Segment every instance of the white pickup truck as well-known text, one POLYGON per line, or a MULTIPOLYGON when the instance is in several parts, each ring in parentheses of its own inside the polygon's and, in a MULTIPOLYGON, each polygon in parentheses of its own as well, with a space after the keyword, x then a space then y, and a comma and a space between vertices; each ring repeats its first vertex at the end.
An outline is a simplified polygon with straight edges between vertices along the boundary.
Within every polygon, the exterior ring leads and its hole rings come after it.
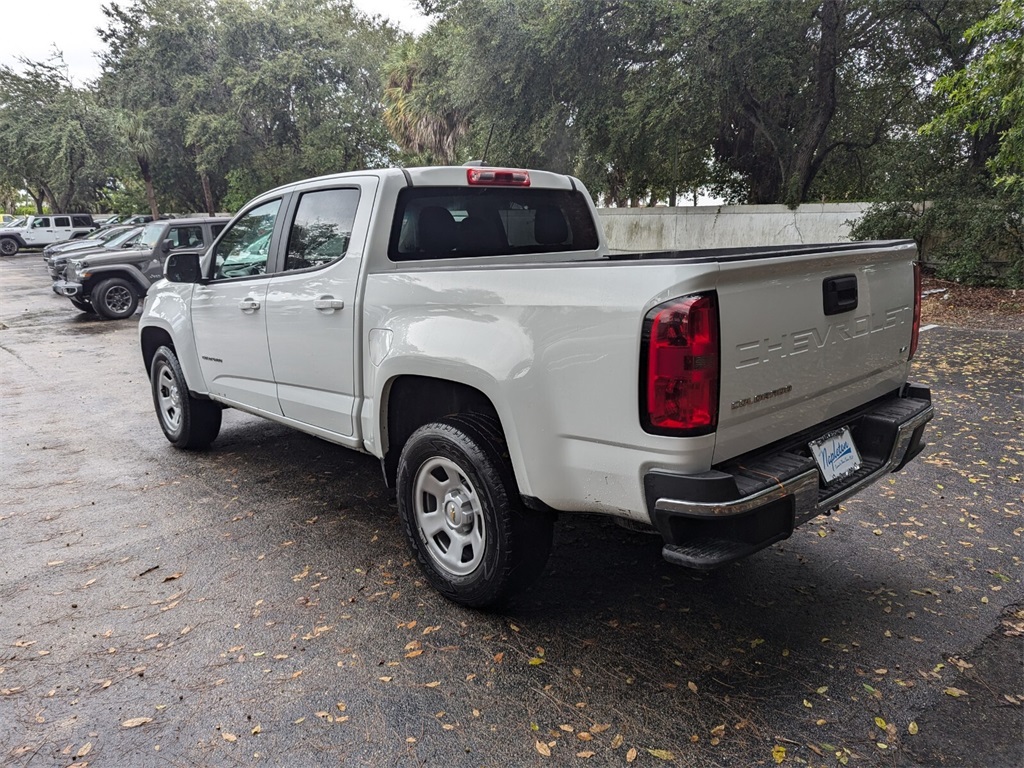
POLYGON ((715 568, 768 546, 919 454, 932 408, 928 388, 906 383, 919 329, 919 275, 912 241, 645 253, 613 253, 606 247, 591 197, 577 179, 548 172, 475 166, 377 170, 318 177, 266 192, 243 208, 204 255, 171 255, 146 300, 140 327, 141 348, 160 425, 173 446, 204 449, 218 436, 224 406, 256 414, 379 458, 411 548, 430 582, 449 598, 469 606, 491 606, 520 590, 540 573, 548 556, 556 512, 600 513, 661 534, 667 561, 696 569, 715 568))

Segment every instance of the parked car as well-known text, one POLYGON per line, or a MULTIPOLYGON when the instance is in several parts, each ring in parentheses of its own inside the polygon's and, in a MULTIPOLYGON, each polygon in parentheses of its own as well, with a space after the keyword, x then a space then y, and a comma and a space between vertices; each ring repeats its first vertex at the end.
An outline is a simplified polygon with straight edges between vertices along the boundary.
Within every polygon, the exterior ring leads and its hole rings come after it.
POLYGON ((0 216, 0 227, 7 227, 12 226, 16 218, 15 216, 10 214, 2 213, 0 216))
POLYGON ((401 528, 426 579, 448 598, 469 606, 488 607, 522 589, 540 572, 550 551, 555 513, 596 513, 621 518, 626 526, 660 533, 667 562, 701 570, 720 567, 792 535, 794 529, 902 468, 923 450, 925 425, 934 415, 928 387, 907 383, 920 329, 920 272, 913 240, 626 253, 609 251, 591 197, 579 179, 538 170, 447 167, 369 170, 310 179, 268 191, 245 206, 206 253, 172 253, 145 303, 138 336, 160 428, 176 448, 201 449, 217 438, 224 407, 238 408, 380 458, 387 485, 396 489, 401 528))
POLYGON ((161 278, 165 259, 168 254, 184 252, 196 254, 202 253, 213 241, 230 219, 223 217, 196 217, 184 219, 163 220, 147 223, 133 247, 110 252, 96 252, 69 260, 63 277, 54 283, 54 291, 69 298, 74 306, 83 311, 92 310, 105 319, 123 319, 131 316, 153 282, 161 278))
POLYGON ((81 238, 60 241, 47 246, 43 250, 43 258, 46 259, 55 254, 88 248, 98 247, 130 229, 141 229, 141 226, 121 225, 108 227, 99 227, 81 238))
POLYGON ((7 256, 15 255, 21 248, 40 248, 60 241, 79 238, 96 229, 96 225, 90 214, 56 214, 54 215, 36 215, 27 217, 24 226, 0 229, 0 254, 7 256))
POLYGON ((55 246, 55 251, 46 258, 46 263, 51 279, 55 281, 62 279, 68 261, 72 258, 82 258, 93 253, 101 254, 107 251, 119 251, 132 247, 138 240, 143 230, 143 226, 131 226, 127 227, 111 229, 112 235, 104 240, 97 238, 87 238, 55 246))

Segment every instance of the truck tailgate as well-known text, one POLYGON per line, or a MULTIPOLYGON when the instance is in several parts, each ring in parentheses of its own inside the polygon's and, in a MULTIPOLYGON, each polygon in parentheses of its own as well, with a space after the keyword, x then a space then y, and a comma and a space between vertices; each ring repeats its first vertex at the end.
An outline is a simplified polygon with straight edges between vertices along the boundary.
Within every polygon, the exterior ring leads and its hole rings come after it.
POLYGON ((829 252, 827 245, 821 250, 781 256, 744 255, 719 261, 720 274, 717 288, 721 322, 721 384, 719 421, 714 459, 715 464, 821 423, 894 390, 905 381, 913 323, 914 262, 917 254, 913 242, 871 244, 829 252))

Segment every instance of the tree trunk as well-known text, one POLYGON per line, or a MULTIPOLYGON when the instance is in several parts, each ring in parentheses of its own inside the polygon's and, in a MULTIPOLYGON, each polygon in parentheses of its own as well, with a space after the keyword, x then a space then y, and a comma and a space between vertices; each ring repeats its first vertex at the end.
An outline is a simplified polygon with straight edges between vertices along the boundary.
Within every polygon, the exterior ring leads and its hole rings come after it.
POLYGON ((823 0, 818 12, 821 20, 821 32, 815 69, 816 84, 814 102, 814 117, 804 130, 788 172, 785 187, 785 203, 792 208, 804 201, 819 166, 815 162, 816 154, 828 130, 837 108, 836 82, 839 57, 839 31, 843 23, 846 7, 846 0, 823 0))
POLYGON ((209 215, 211 216, 215 215, 215 208, 210 181, 208 173, 204 171, 200 174, 202 186, 206 208, 209 215))
POLYGON ((38 194, 34 194, 30 188, 26 187, 26 191, 32 199, 36 207, 36 214, 41 215, 43 214, 44 193, 41 189, 38 194))
POLYGON ((154 220, 159 219, 159 212, 152 177, 152 173, 148 159, 142 156, 137 156, 137 160, 145 186, 147 199, 150 208, 150 212, 154 220))

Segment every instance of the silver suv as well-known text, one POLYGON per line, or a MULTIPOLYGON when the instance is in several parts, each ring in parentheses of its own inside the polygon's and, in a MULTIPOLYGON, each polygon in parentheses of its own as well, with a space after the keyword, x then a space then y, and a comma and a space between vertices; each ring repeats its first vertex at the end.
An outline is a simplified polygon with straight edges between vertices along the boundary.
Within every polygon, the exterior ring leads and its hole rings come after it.
POLYGON ((55 281, 53 288, 56 293, 68 297, 76 308, 85 312, 94 312, 106 319, 123 319, 131 316, 153 282, 162 278, 164 260, 170 253, 203 253, 228 222, 227 217, 196 217, 151 222, 145 226, 138 240, 133 247, 113 252, 94 253, 69 260, 63 280, 55 281))

